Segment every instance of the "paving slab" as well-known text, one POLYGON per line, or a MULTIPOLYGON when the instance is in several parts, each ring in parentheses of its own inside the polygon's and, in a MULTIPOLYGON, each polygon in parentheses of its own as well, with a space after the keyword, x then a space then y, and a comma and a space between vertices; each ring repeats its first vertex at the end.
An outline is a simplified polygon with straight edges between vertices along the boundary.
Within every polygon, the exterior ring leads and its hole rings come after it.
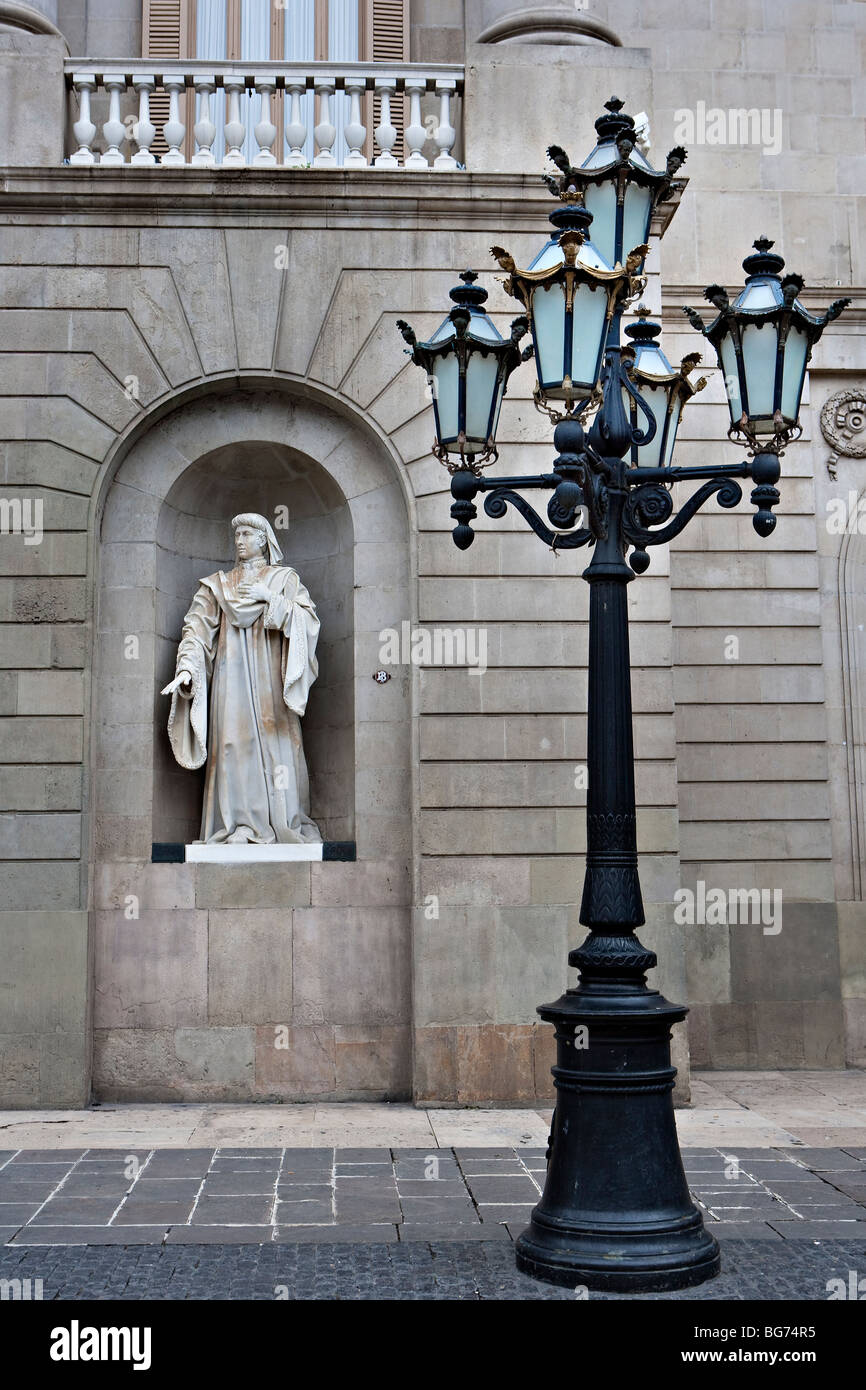
POLYGON ((32 1201, 40 1204, 46 1200, 55 1192, 64 1190, 53 1182, 45 1184, 36 1182, 4 1183, 0 1179, 0 1204, 24 1202, 32 1201))
POLYGON ((161 1224, 166 1227, 174 1223, 181 1223, 189 1220, 193 1201, 176 1202, 168 1201, 153 1201, 125 1205, 115 1214, 111 1223, 115 1226, 150 1226, 161 1224))
POLYGON ((363 1225, 323 1225, 304 1227, 276 1227, 273 1243, 283 1245, 290 1244, 329 1245, 350 1243, 359 1245, 396 1244, 398 1240, 398 1229, 395 1223, 363 1225))
POLYGON ((288 1226, 326 1224, 333 1220, 334 1212, 331 1200, 278 1200, 274 1216, 275 1224, 288 1226))
POLYGON ((203 1180, 202 1196, 273 1195, 278 1179, 278 1171, 262 1172, 255 1171, 244 1173, 210 1170, 203 1180))
POLYGON ((201 1197, 190 1217, 192 1224, 225 1225, 241 1225, 269 1223, 273 1205, 273 1198, 260 1196, 238 1197, 201 1197))
POLYGON ((722 1242, 732 1240, 771 1240, 780 1241, 784 1238, 779 1232, 764 1222, 708 1222, 707 1225, 715 1238, 722 1242))
POLYGON ((86 1153, 86 1149, 27 1149, 26 1154, 19 1151, 12 1159, 12 1163, 16 1165, 21 1163, 32 1164, 53 1164, 64 1163, 68 1166, 78 1162, 86 1153))
POLYGON ((537 1202, 541 1194, 541 1188, 526 1174, 524 1177, 514 1178, 477 1177, 470 1180, 470 1187, 474 1197, 480 1203, 510 1203, 537 1202))
POLYGON ((55 1185, 59 1184, 72 1170, 72 1164, 65 1164, 31 1163, 21 1158, 12 1161, 2 1172, 2 1181, 6 1184, 28 1181, 37 1181, 55 1185))
POLYGON ((273 1237, 273 1228, 268 1225, 247 1226, 241 1225, 228 1226, 182 1225, 169 1228, 165 1237, 166 1244, 222 1245, 241 1244, 269 1244, 273 1237))
POLYGON ((56 1196, 49 1199, 39 1210, 33 1219, 33 1224, 58 1226, 67 1225, 93 1226, 108 1223, 118 1204, 114 1198, 85 1198, 56 1196))
POLYGON ((863 1171, 866 1176, 866 1162, 853 1156, 843 1148, 810 1148, 802 1147, 784 1151, 787 1155, 801 1163, 820 1171, 863 1171))
POLYGON ((459 1224, 479 1222, 479 1216, 470 1198, 466 1196, 441 1198, 429 1197, 409 1197, 401 1199, 402 1217, 402 1224, 438 1224, 442 1222, 459 1224))
POLYGON ((127 1228, 112 1226, 40 1226, 30 1224, 20 1230, 12 1241, 11 1246, 23 1245, 71 1246, 82 1247, 107 1244, 122 1244, 159 1245, 165 1238, 166 1226, 127 1228))
POLYGON ((785 1221, 772 1218, 769 1223, 787 1240, 847 1240, 854 1236, 858 1236, 863 1240, 862 1253, 866 1255, 866 1222, 839 1221, 839 1222, 815 1220, 785 1221))
POLYGON ((418 1197, 422 1198, 451 1196, 455 1195, 465 1196, 467 1190, 466 1184, 459 1175, 452 1178, 397 1178, 397 1189, 401 1198, 418 1197))
POLYGON ((360 1224, 366 1221, 375 1223, 396 1222, 401 1219, 401 1205, 396 1193, 372 1194, 368 1197, 358 1196, 341 1197, 338 1191, 336 1198, 336 1210, 338 1220, 352 1224, 360 1224))
POLYGON ((198 1178, 153 1178, 142 1176, 128 1190, 127 1205, 134 1205, 140 1202, 161 1201, 181 1201, 188 1200, 192 1202, 201 1190, 202 1180, 198 1178))
POLYGON ((40 1208, 41 1203, 35 1202, 5 1202, 0 1205, 0 1227, 20 1226, 31 1220, 40 1208))
POLYGON ((290 1201, 313 1200, 330 1200, 334 1191, 333 1185, 326 1182, 307 1183, 300 1181, 291 1181, 277 1183, 276 1193, 277 1199, 290 1201))
POLYGON ((466 1223, 451 1227, 445 1221, 426 1225, 422 1223, 404 1223, 397 1227, 400 1241, 425 1241, 429 1242, 454 1241, 503 1241, 510 1244, 511 1237, 507 1225, 503 1223, 470 1224, 466 1223))
POLYGON ((483 1223, 522 1222, 521 1230, 528 1226, 536 1202, 524 1204, 479 1204, 478 1209, 483 1223))

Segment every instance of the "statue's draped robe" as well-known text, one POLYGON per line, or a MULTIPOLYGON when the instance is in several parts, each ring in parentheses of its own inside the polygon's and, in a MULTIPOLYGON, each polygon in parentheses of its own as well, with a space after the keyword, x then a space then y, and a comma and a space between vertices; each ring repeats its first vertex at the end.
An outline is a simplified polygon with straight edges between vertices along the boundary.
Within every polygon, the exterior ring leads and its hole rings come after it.
POLYGON ((293 568, 268 565, 244 576, 239 569, 204 577, 185 618, 176 669, 189 671, 193 680, 191 696, 173 692, 168 731, 175 758, 182 767, 195 770, 207 762, 201 829, 201 842, 294 843, 321 842, 321 834, 309 815, 309 784, 300 726, 311 686, 319 671, 315 653, 320 623, 311 598, 293 568), (273 592, 269 602, 242 600, 236 590, 247 578, 262 582, 273 592))

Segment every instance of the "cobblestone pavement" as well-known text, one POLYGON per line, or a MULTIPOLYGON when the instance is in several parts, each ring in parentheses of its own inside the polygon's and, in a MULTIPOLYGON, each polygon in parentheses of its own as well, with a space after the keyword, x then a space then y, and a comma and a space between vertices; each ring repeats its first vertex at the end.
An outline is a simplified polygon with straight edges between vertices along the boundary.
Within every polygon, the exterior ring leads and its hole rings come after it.
MULTIPOLYGON (((540 1300, 575 1301, 576 1293, 543 1284, 517 1273, 511 1243, 430 1240, 403 1244, 140 1246, 128 1248, 55 1246, 0 1249, 0 1280, 40 1280, 43 1300, 378 1300, 540 1300)), ((851 1270, 863 1269, 866 1240, 774 1245, 763 1240, 736 1240, 725 1243, 722 1275, 696 1288, 673 1293, 635 1295, 588 1293, 588 1301, 828 1300, 828 1280, 839 1279, 849 1288, 851 1270)))
MULTIPOLYGON (((15 1246, 332 1244, 383 1245, 457 1241, 508 1244, 524 1228, 541 1192, 545 1172, 544 1149, 528 1148, 222 1148, 197 1149, 53 1149, 0 1151, 0 1244, 15 1246)), ((777 1243, 866 1237, 866 1148, 791 1149, 684 1149, 684 1162, 692 1191, 713 1231, 721 1238, 777 1243)))

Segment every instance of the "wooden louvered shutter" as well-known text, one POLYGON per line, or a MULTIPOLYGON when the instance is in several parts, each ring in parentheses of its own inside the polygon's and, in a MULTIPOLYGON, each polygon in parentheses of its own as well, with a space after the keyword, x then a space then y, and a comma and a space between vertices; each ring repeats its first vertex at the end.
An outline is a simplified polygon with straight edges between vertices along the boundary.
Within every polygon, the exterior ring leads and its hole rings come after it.
MULTIPOLYGON (((409 0, 366 0, 365 11, 364 60, 385 64, 402 64, 409 61, 410 46, 409 27, 409 0)), ((406 121, 406 100, 397 94, 391 101, 392 121, 399 133, 394 149, 395 156, 402 162, 405 156, 403 133, 406 121)), ((381 121, 380 100, 376 98, 373 104, 372 129, 381 121)))
MULTIPOLYGON (((158 59, 181 59, 189 56, 188 45, 194 0, 144 0, 142 35, 143 57, 158 59)), ((151 119, 157 130, 151 149, 158 157, 168 149, 161 130, 169 115, 169 97, 163 88, 157 88, 150 100, 151 119)), ((191 102, 186 102, 187 141, 190 137, 190 118, 191 102)))

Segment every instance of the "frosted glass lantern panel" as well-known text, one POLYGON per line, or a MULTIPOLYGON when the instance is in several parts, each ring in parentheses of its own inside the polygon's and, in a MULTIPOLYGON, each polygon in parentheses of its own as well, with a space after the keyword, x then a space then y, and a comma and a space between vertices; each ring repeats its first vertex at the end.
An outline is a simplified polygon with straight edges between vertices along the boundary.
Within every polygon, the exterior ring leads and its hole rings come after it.
POLYGON ((564 374, 565 310, 565 294, 562 284, 555 284, 547 288, 536 286, 532 299, 532 323, 537 355, 538 380, 544 388, 561 387, 564 374))
POLYGON ((738 372, 733 340, 729 334, 722 339, 720 347, 720 357, 732 423, 736 424, 742 418, 743 410, 738 372))
POLYGON ((455 336, 455 328, 450 316, 444 319, 430 341, 436 343, 455 336))
POLYGON ((614 266, 615 250, 616 199, 615 185, 609 182, 588 184, 585 192, 584 200, 586 208, 594 217, 588 233, 594 245, 610 267, 614 266))
POLYGON ((742 331, 743 359, 750 423, 755 433, 773 433, 773 408, 777 350, 777 334, 774 326, 768 323, 761 326, 749 324, 742 331))
POLYGON ((576 286, 573 315, 572 378, 575 385, 591 390, 596 384, 602 343, 605 334, 608 300, 606 291, 601 288, 593 289, 587 284, 576 286))
POLYGON ((682 407, 682 397, 677 393, 671 408, 667 436, 664 442, 664 453, 660 458, 660 466, 665 467, 671 466, 682 407))
POLYGON ((466 420, 467 450, 481 452, 487 441, 494 400, 496 394, 498 365, 496 357, 492 353, 482 357, 477 351, 471 355, 467 368, 466 381, 466 420))
MULTIPOLYGON (((639 383, 638 388, 642 399, 649 408, 655 422, 656 428, 653 438, 645 444, 637 446, 637 460, 640 467, 659 467, 660 456, 667 406, 667 390, 661 387, 649 387, 644 383, 639 383)), ((623 399, 625 409, 633 427, 642 431, 648 428, 648 423, 643 413, 624 390, 623 399)), ((631 458, 633 446, 629 445, 625 458, 631 458)))
POLYGON ((490 434, 491 438, 495 440, 498 430, 499 419, 503 400, 505 392, 505 382, 504 378, 500 380, 497 391, 497 395, 490 434))
POLYGON ((459 431, 458 421, 459 377, 458 361, 454 352, 449 352, 435 359, 432 370, 434 399, 438 418, 441 442, 456 441, 459 431))
POLYGON ((633 249, 647 242, 648 238, 651 209, 651 189, 630 182, 625 188, 622 251, 623 262, 633 249))
POLYGON ((774 284, 760 281, 746 286, 737 299, 736 304, 738 308, 753 311, 772 309, 778 305, 779 301, 774 284))
POLYGON ((808 340, 805 334, 796 327, 792 327, 788 335, 785 348, 781 406, 782 415, 788 424, 794 424, 798 416, 808 348, 808 340))

